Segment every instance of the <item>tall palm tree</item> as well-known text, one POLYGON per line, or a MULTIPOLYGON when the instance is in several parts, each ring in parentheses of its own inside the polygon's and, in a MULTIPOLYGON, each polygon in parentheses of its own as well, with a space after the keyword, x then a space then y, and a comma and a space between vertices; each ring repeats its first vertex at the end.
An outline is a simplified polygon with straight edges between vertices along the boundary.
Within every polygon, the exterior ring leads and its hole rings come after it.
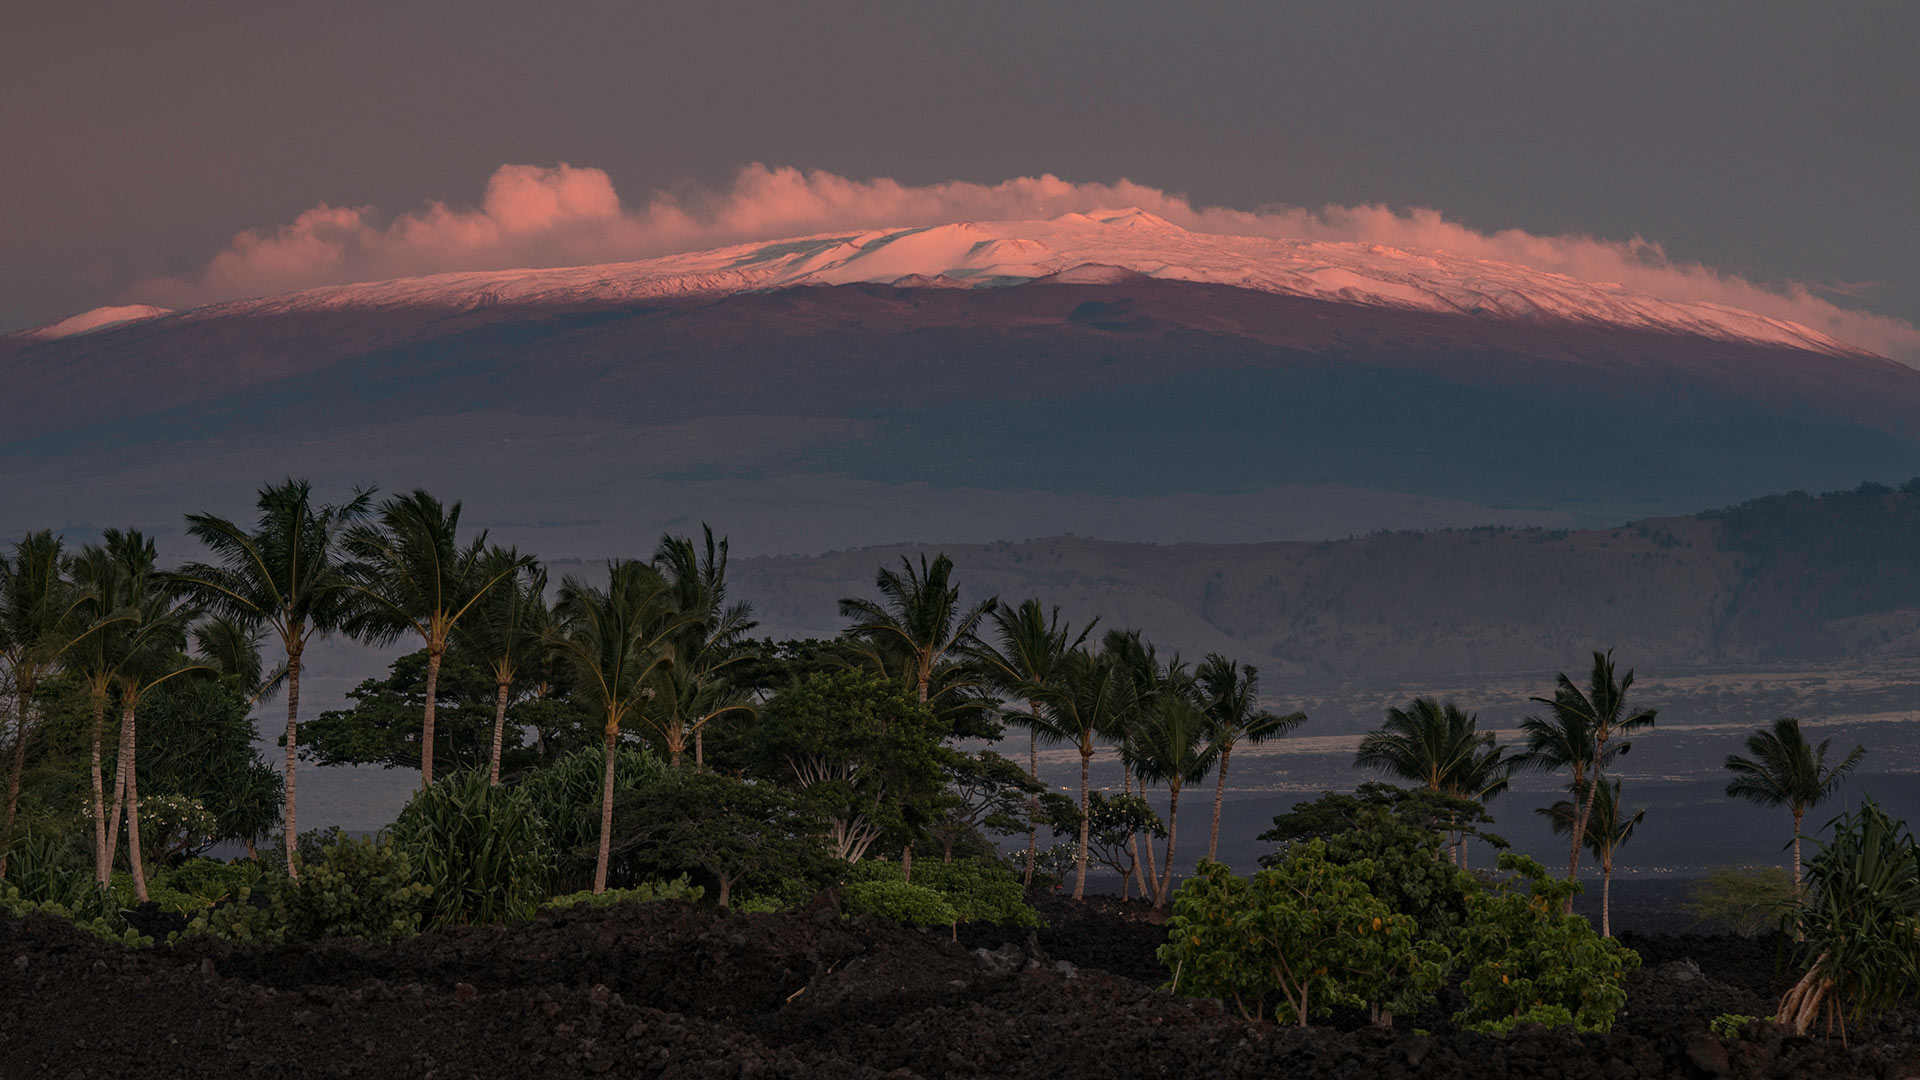
POLYGON ((146 569, 129 575, 124 644, 113 677, 122 713, 116 780, 115 809, 107 840, 106 859, 110 870, 119 824, 119 807, 124 806, 129 864, 137 897, 144 903, 148 898, 140 842, 136 720, 141 703, 151 691, 183 675, 213 671, 209 665, 187 657, 188 629, 197 612, 177 600, 174 588, 151 566, 152 550, 150 543, 141 551, 139 534, 133 534, 130 564, 146 563, 146 569))
POLYGON ((558 648, 573 670, 575 690, 602 712, 604 769, 599 840, 593 892, 605 892, 609 861, 617 742, 621 723, 646 701, 655 672, 675 660, 675 636, 700 616, 678 610, 671 584, 646 562, 617 560, 609 563, 609 583, 604 591, 567 576, 560 589, 559 611, 564 631, 558 639, 558 648))
POLYGON ((1775 720, 1771 730, 1760 729, 1746 741, 1751 758, 1729 754, 1724 767, 1736 775, 1725 790, 1729 796, 1746 799, 1763 806, 1787 807, 1793 815, 1793 880, 1797 889, 1802 877, 1801 840, 1802 822, 1806 812, 1830 796, 1865 755, 1865 747, 1857 746, 1842 760, 1830 766, 1825 763, 1832 739, 1822 740, 1816 748, 1807 742, 1797 718, 1785 717, 1775 720))
MULTIPOLYGON (((1075 635, 1061 620, 1057 605, 1048 613, 1037 598, 1029 598, 1016 607, 998 605, 991 613, 996 632, 997 646, 982 642, 970 651, 975 662, 981 667, 990 686, 1007 697, 1026 701, 1027 711, 1005 710, 1002 714, 1012 723, 1028 729, 1030 745, 1029 777, 1038 783, 1038 747, 1045 722, 1037 695, 1057 684, 1068 655, 1081 647, 1098 622, 1097 618, 1075 635)), ((1037 821, 1039 802, 1037 794, 1029 803, 1029 830, 1024 885, 1032 885, 1037 857, 1037 821)))
POLYGON ((1431 697, 1418 697, 1406 709, 1388 708, 1384 725, 1363 737, 1356 753, 1355 766, 1384 772, 1435 792, 1448 791, 1481 750, 1494 739, 1491 732, 1478 731, 1476 715, 1465 712, 1452 702, 1442 703, 1431 697))
POLYGON ((652 562, 672 586, 679 610, 699 617, 681 631, 676 642, 678 661, 657 676, 662 685, 644 715, 660 732, 673 765, 680 765, 689 735, 693 741, 696 766, 704 764, 703 736, 706 725, 732 713, 753 713, 752 690, 732 677, 751 657, 742 646, 754 626, 749 603, 727 603, 725 578, 730 546, 726 537, 716 539, 711 528, 703 523, 703 545, 697 545, 691 537, 662 536, 652 562))
POLYGON ((8 852, 12 844, 34 700, 41 682, 57 667, 66 651, 85 636, 91 627, 85 595, 66 578, 62 541, 47 530, 28 535, 13 545, 11 558, 0 557, 0 664, 4 664, 16 692, 4 827, 0 827, 0 879, 5 877, 8 852))
MULTIPOLYGON (((1621 782, 1617 779, 1609 783, 1604 780, 1596 784, 1589 809, 1590 819, 1582 843, 1599 861, 1602 868, 1602 935, 1610 937, 1610 882, 1616 850, 1628 841, 1647 813, 1644 808, 1622 818, 1620 803, 1621 782)), ((1555 834, 1570 835, 1575 825, 1577 811, 1572 800, 1561 800, 1548 807, 1537 808, 1536 812, 1548 818, 1555 834)))
POLYGON ((284 651, 287 694, 283 821, 288 874, 298 875, 295 771, 300 680, 303 652, 311 640, 340 630, 354 613, 360 586, 343 546, 345 532, 365 518, 373 493, 359 490, 343 505, 315 505, 308 481, 290 479, 260 490, 257 501, 258 515, 252 531, 216 515, 187 514, 188 533, 208 549, 215 562, 186 564, 171 577, 199 606, 251 628, 267 625, 279 639, 284 651))
MULTIPOLYGON (((1449 779, 1444 789, 1445 793, 1483 805, 1509 789, 1513 774, 1524 765, 1520 757, 1508 753, 1508 748, 1495 743, 1490 733, 1486 740, 1449 779)), ((1468 868, 1468 834, 1463 830, 1455 833, 1455 852, 1457 863, 1462 871, 1468 868)))
POLYGON ((1534 702, 1548 706, 1550 721, 1530 716, 1521 725, 1529 741, 1527 759, 1532 766, 1552 769, 1569 768, 1573 774, 1571 789, 1576 810, 1570 837, 1569 879, 1576 878, 1596 786, 1606 766, 1632 748, 1625 736, 1655 724, 1658 710, 1629 711, 1625 699, 1635 680, 1632 669, 1618 677, 1611 650, 1594 652, 1588 687, 1583 690, 1562 672, 1553 698, 1532 697, 1534 702))
POLYGON ((407 495, 389 498, 378 507, 375 524, 355 526, 347 534, 346 548, 359 564, 359 592, 367 601, 349 622, 349 631, 371 642, 385 644, 408 632, 420 638, 427 654, 422 731, 421 781, 424 788, 433 782, 438 674, 459 622, 489 595, 493 587, 513 575, 517 567, 489 565, 485 530, 464 548, 457 542, 461 504, 445 505, 424 490, 417 489, 407 495))
MULTIPOLYGON (((1102 650, 1125 673, 1123 705, 1112 713, 1101 735, 1114 745, 1121 761, 1123 773, 1123 794, 1131 795, 1138 755, 1136 745, 1161 702, 1162 696, 1188 677, 1177 657, 1165 667, 1159 662, 1155 646, 1145 640, 1140 630, 1112 629, 1103 638, 1102 650)), ((1141 858, 1141 836, 1129 836, 1129 844, 1143 899, 1158 893, 1158 877, 1151 872, 1155 861, 1152 834, 1145 836, 1146 856, 1141 858)), ((1149 780, 1140 776, 1140 797, 1147 798, 1149 780)))
POLYGON ((536 670, 552 645, 552 615, 546 602, 547 572, 513 548, 491 547, 477 571, 481 578, 500 577, 483 601, 456 625, 456 640, 470 653, 485 660, 496 682, 495 713, 490 752, 490 783, 498 786, 507 712, 519 675, 536 670))
MULTIPOLYGON (((83 604, 81 617, 92 624, 89 633, 73 648, 69 662, 85 687, 91 708, 90 737, 90 770, 96 882, 104 887, 110 880, 112 857, 109 829, 117 836, 118 812, 108 814, 102 767, 102 752, 107 704, 124 666, 138 652, 143 604, 156 585, 157 555, 154 543, 136 531, 104 530, 102 545, 86 545, 70 562, 70 572, 83 604)), ((125 788, 125 755, 117 763, 113 797, 117 809, 125 788)))
POLYGON ((905 556, 899 573, 883 567, 876 576, 876 586, 883 599, 878 602, 863 598, 843 598, 840 602, 841 617, 856 620, 845 632, 884 653, 903 654, 920 701, 927 702, 935 671, 948 656, 962 652, 973 643, 976 627, 998 603, 993 597, 963 611, 959 605, 959 588, 952 584, 953 563, 943 552, 929 564, 923 553, 918 568, 905 556))
POLYGON ((1216 860, 1224 791, 1231 755, 1240 743, 1258 744, 1287 735, 1306 721, 1305 713, 1299 711, 1284 715, 1258 709, 1258 673, 1254 666, 1240 664, 1216 653, 1207 656, 1195 673, 1198 687, 1202 694, 1209 723, 1210 743, 1218 759, 1207 860, 1216 860))
POLYGON ((1080 757, 1079 833, 1077 847, 1074 899, 1084 899, 1090 837, 1089 822, 1090 763, 1102 733, 1110 728, 1116 714, 1130 706, 1131 692, 1130 677, 1112 656, 1075 649, 1065 655, 1055 682, 1034 689, 1040 706, 1036 727, 1043 741, 1072 743, 1080 757))
MULTIPOLYGON (((1186 783, 1203 781, 1215 765, 1217 749, 1209 738, 1212 726, 1204 705, 1191 681, 1175 662, 1171 675, 1145 704, 1131 742, 1132 768, 1143 784, 1156 781, 1168 785, 1169 805, 1164 865, 1153 890, 1155 908, 1164 908, 1170 896, 1177 835, 1177 819, 1180 796, 1186 783)), ((1147 844, 1151 857, 1151 838, 1147 844)))

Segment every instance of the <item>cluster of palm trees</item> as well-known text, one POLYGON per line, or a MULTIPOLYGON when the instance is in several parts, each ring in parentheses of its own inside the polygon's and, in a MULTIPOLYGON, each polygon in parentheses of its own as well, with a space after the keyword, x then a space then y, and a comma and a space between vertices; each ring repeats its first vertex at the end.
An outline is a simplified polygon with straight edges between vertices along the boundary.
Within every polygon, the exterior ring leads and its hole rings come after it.
MULTIPOLYGON (((107 530, 101 543, 70 554, 50 532, 30 534, 0 561, 0 659, 13 690, 7 812, 0 836, 0 875, 13 834, 35 694, 52 672, 70 669, 82 678, 92 699, 92 798, 97 874, 103 884, 111 870, 123 815, 136 893, 146 898, 140 861, 135 717, 142 699, 169 680, 196 674, 238 675, 256 701, 284 689, 287 715, 282 821, 288 874, 297 874, 297 760, 301 673, 306 649, 317 639, 340 633, 377 644, 417 636, 427 656, 427 684, 420 737, 422 785, 434 780, 436 678, 445 652, 457 641, 487 661, 497 686, 491 769, 496 784, 507 708, 531 674, 564 662, 578 694, 604 717, 606 745, 613 746, 623 723, 639 717, 659 733, 677 761, 686 737, 744 701, 722 677, 750 623, 745 608, 724 602, 726 542, 706 533, 704 550, 684 538, 666 538, 653 560, 615 560, 604 588, 567 577, 550 608, 545 573, 529 556, 488 543, 485 532, 462 539, 459 507, 417 490, 376 504, 365 490, 338 504, 318 504, 305 481, 290 480, 261 489, 251 525, 208 514, 188 515, 188 533, 205 547, 209 558, 168 571, 158 569, 153 542, 134 531, 107 530), (113 793, 105 790, 101 747, 108 704, 118 703, 122 717, 113 793), (257 645, 267 637, 277 639, 282 659, 265 673, 257 645)), ((604 887, 611 803, 603 806, 597 883, 604 887)), ((609 790, 615 754, 605 755, 609 790)))

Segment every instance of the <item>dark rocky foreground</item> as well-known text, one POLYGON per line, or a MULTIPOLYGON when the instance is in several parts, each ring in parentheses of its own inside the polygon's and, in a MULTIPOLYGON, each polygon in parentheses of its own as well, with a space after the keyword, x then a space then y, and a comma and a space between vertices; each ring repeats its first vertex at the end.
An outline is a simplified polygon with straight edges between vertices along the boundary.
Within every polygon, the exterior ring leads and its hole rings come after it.
POLYGON ((1159 993, 1150 952, 1162 931, 1115 901, 1087 909, 1049 901, 1042 932, 969 928, 963 939, 822 915, 728 916, 676 903, 547 914, 531 925, 429 934, 389 947, 349 941, 265 949, 204 940, 180 947, 130 951, 95 940, 54 919, 0 919, 0 1077, 172 1077, 808 1077, 949 1076, 1078 1078, 1159 1076, 1432 1078, 1835 1077, 1897 1078, 1920 1073, 1920 1013, 1902 1012, 1840 1040, 1782 1038, 1773 1029, 1728 1042, 1707 1034, 1706 1021, 1718 1013, 1764 1013, 1779 982, 1769 944, 1721 938, 1650 938, 1633 941, 1647 961, 1631 982, 1630 1015, 1605 1037, 1529 1030, 1502 1040, 1435 1026, 1431 1036, 1373 1031, 1247 1024, 1211 1005, 1159 993))

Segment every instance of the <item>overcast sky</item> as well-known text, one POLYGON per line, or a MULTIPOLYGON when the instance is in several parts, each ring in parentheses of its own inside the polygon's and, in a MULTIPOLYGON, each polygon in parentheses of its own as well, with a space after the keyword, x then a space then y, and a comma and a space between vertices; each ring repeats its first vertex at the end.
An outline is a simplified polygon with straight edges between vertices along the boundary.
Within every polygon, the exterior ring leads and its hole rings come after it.
POLYGON ((136 282, 196 275, 244 229, 274 229, 321 203, 401 214, 435 201, 474 207, 503 163, 602 168, 628 204, 657 189, 722 188, 753 162, 920 185, 1053 174, 1079 183, 1129 180, 1225 207, 1378 203, 1435 209, 1472 228, 1657 240, 1670 256, 1773 284, 1796 280, 1843 290, 1836 300, 1916 322, 1920 309, 1920 4, 1686 4, 1062 3, 488 4, 192 4, 113 3, 20 5, 0 37, 0 331, 30 325, 103 303, 137 301, 136 282))

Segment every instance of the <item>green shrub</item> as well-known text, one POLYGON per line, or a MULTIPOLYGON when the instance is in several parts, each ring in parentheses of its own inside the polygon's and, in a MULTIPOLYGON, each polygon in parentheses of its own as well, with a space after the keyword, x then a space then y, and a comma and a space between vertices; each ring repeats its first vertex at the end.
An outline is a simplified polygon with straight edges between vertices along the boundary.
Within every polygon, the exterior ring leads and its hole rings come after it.
POLYGON ((281 944, 288 938, 289 918, 286 906, 279 893, 266 893, 266 906, 255 906, 252 902, 254 890, 243 885, 227 902, 195 914, 184 931, 169 936, 169 943, 191 936, 207 935, 230 940, 269 945, 281 944))
POLYGON ((1468 1006, 1454 1016, 1457 1022, 1475 1030, 1503 1034, 1519 1025, 1570 1026, 1581 1032, 1608 1031, 1626 999, 1625 974, 1640 965, 1639 955, 1610 938, 1602 938, 1585 917, 1565 913, 1567 901, 1579 888, 1577 883, 1554 878, 1535 860, 1509 853, 1500 856, 1498 868, 1516 875, 1495 888, 1468 896, 1468 918, 1459 935, 1459 965, 1467 972, 1463 986, 1468 1006))
POLYGON ((1173 975, 1168 987, 1176 992, 1221 999, 1249 1018, 1271 1015, 1276 1021, 1304 1025, 1338 1005, 1371 1008, 1376 1021, 1390 1022, 1392 1012, 1407 1011, 1429 999, 1446 978, 1450 957, 1440 941, 1416 938, 1417 924, 1411 916, 1394 913, 1367 889, 1374 868, 1368 862, 1338 863, 1328 860, 1325 842, 1317 839, 1296 845, 1283 860, 1245 880, 1223 864, 1208 861, 1175 893, 1167 940, 1157 954, 1173 975))
POLYGON ((1024 888, 1016 875, 995 860, 981 858, 948 862, 920 861, 915 864, 912 882, 939 892, 956 912, 958 922, 981 922, 1027 926, 1037 926, 1037 913, 1024 901, 1024 888))
POLYGON ((548 908, 564 908, 579 905, 602 907, 620 903, 649 903, 659 901, 676 901, 698 902, 706 892, 702 887, 692 884, 690 878, 684 874, 673 880, 644 882, 631 888, 611 889, 597 895, 590 890, 576 892, 550 898, 542 906, 548 908))
MULTIPOLYGON (((211 902, 171 887, 165 870, 160 870, 148 876, 147 885, 148 899, 164 911, 189 915, 211 906, 211 902)), ((110 877, 110 891, 116 904, 123 909, 132 909, 140 903, 131 873, 117 870, 110 877)))
POLYGON ((881 916, 905 925, 926 926, 951 926, 958 920, 958 913, 942 894, 927 887, 895 880, 868 880, 853 882, 846 887, 844 896, 848 909, 855 914, 881 916))
POLYGON ((228 862, 205 858, 193 858, 165 871, 165 883, 168 888, 198 899, 208 906, 230 899, 243 889, 258 889, 267 874, 267 869, 259 862, 245 859, 228 862))
POLYGON ((1806 865, 1806 896, 1793 910, 1790 925, 1800 939, 1796 948, 1805 974, 1783 999, 1777 1018, 1802 1033, 1825 1009, 1843 1010, 1855 1024, 1912 996, 1920 981, 1920 846, 1909 829, 1868 799, 1858 810, 1833 819, 1831 838, 1806 865))
POLYGON ((731 912, 753 914, 774 914, 787 909, 791 906, 784 903, 778 898, 770 895, 749 895, 732 901, 730 908, 731 912))
POLYGON ((72 913, 80 920, 104 919, 111 925, 120 925, 119 913, 122 907, 112 893, 101 890, 94 879, 92 866, 81 861, 60 839, 42 834, 29 834, 16 841, 11 850, 6 884, 16 890, 23 902, 56 905, 72 913))
POLYGON ((147 946, 153 943, 151 938, 140 935, 119 919, 117 911, 111 918, 78 914, 72 908, 54 901, 39 901, 27 899, 18 888, 10 884, 0 884, 0 909, 14 917, 22 917, 36 913, 46 914, 71 922, 77 927, 105 940, 130 946, 147 946))
POLYGON ((319 862, 302 864, 299 877, 288 888, 284 897, 289 940, 309 940, 332 936, 351 936, 376 941, 390 941, 416 933, 432 893, 431 886, 413 880, 408 855, 390 843, 364 839, 340 842, 323 848, 319 862))
POLYGON ((1739 1037, 1746 1026, 1759 1020, 1759 1017, 1740 1014, 1720 1014, 1709 1021, 1709 1029, 1712 1034, 1724 1039, 1733 1039, 1739 1037))
POLYGON ((426 918, 429 926, 516 921, 530 918, 546 894, 549 874, 544 828, 525 791, 490 784, 487 772, 474 769, 449 776, 413 796, 390 830, 393 842, 406 853, 416 879, 433 887, 426 918))
POLYGON ((1780 867, 1744 868, 1723 867, 1713 870, 1690 889, 1685 909, 1703 923, 1717 923, 1742 936, 1751 937, 1777 925, 1792 912, 1798 895, 1789 873, 1780 867))

